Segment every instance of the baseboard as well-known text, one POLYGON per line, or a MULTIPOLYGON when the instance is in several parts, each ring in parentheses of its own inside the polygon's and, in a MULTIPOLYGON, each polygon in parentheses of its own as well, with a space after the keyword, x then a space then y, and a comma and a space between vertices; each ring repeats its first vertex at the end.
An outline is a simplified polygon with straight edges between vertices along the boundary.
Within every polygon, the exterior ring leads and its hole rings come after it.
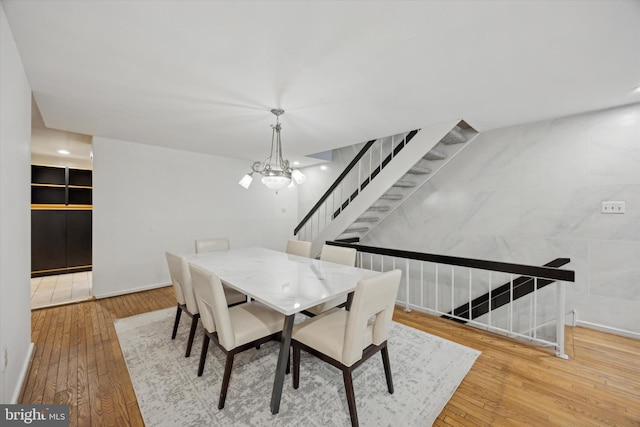
POLYGON ((171 285, 170 281, 169 283, 164 283, 149 285, 137 288, 122 290, 98 295, 94 294, 94 298, 100 299, 118 296, 150 290, 169 286, 171 285))
POLYGON ((575 326, 583 327, 600 331, 612 334, 631 338, 640 339, 640 333, 635 332, 617 328, 611 327, 589 322, 580 320, 575 320, 575 326))
POLYGON ((35 346, 32 341, 29 346, 28 352, 20 372, 19 379, 11 399, 9 403, 14 404, 18 403, 18 399, 19 399, 25 384, 26 377, 30 366, 31 360, 35 346))

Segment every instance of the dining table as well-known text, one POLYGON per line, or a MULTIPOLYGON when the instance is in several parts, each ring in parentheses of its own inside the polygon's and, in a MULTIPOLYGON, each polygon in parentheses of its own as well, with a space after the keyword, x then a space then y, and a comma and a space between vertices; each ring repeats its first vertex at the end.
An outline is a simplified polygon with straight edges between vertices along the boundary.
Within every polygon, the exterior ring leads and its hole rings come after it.
POLYGON ((270 405, 272 414, 278 414, 289 355, 295 315, 314 306, 341 296, 348 296, 352 295, 359 280, 379 274, 379 272, 290 254, 260 247, 249 247, 205 253, 187 255, 188 262, 213 273, 226 285, 243 293, 249 297, 285 315, 270 405))

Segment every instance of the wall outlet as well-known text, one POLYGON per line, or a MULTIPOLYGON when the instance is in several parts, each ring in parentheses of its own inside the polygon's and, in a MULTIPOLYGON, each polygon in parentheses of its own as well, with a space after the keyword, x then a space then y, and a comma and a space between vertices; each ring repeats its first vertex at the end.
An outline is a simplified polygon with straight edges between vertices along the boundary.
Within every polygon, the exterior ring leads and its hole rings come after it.
POLYGON ((606 214, 625 214, 625 201, 603 201, 601 207, 601 213, 606 214))

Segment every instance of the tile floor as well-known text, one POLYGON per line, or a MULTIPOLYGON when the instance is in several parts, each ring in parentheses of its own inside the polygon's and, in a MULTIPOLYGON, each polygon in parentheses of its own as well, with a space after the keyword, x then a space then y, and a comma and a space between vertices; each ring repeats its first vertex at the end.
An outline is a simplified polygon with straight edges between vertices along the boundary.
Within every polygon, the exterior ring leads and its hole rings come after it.
POLYGON ((92 271, 82 272, 33 278, 31 280, 31 307, 32 309, 80 301, 92 298, 91 290, 92 280, 92 271))

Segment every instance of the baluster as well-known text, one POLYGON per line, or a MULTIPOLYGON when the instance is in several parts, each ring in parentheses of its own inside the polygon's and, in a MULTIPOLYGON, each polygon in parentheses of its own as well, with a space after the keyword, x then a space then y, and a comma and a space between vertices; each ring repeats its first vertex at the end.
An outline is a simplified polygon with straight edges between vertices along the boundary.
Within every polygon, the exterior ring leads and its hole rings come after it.
POLYGON ((362 159, 358 161, 358 177, 356 187, 356 189, 359 193, 360 189, 360 186, 362 182, 361 177, 362 173, 361 169, 362 165, 362 159))
POLYGON ((489 291, 488 312, 488 324, 489 328, 491 328, 492 322, 492 273, 493 272, 489 271, 489 291))
POLYGON ((532 328, 533 324, 532 320, 533 312, 533 296, 530 296, 529 299, 529 333, 528 333, 530 340, 532 337, 532 328))
POLYGON ((568 358, 564 351, 565 338, 564 334, 565 330, 564 322, 565 312, 565 283, 557 280, 556 285, 556 346, 556 356, 567 360, 568 358))
POLYGON ((439 300, 438 295, 439 285, 439 281, 438 264, 435 264, 435 311, 438 312, 438 304, 439 300))
POLYGON ((454 311, 455 307, 454 295, 455 277, 455 273, 453 265, 451 268, 451 309, 452 315, 455 315, 454 311))
POLYGON ((468 270, 469 283, 468 290, 468 299, 469 297, 468 304, 468 319, 472 321, 472 270, 470 267, 468 270))
POLYGON ((405 266, 406 270, 405 284, 406 288, 406 303, 404 311, 408 313, 412 310, 409 307, 409 293, 410 273, 410 267, 409 260, 407 257, 405 266))
POLYGON ((395 135, 392 135, 391 138, 391 151, 390 155, 392 160, 394 156, 394 147, 395 135))
POLYGON ((426 304, 425 305, 424 296, 424 269, 423 271, 424 262, 421 261, 420 264, 420 306, 424 308, 426 304))
POLYGON ((328 212, 328 204, 326 201, 323 203, 324 207, 324 215, 325 219, 324 224, 324 228, 326 228, 328 223, 330 220, 327 214, 328 212))
POLYGON ((538 277, 534 277, 534 285, 533 306, 533 338, 536 339, 537 337, 537 305, 538 283, 538 277))
POLYGON ((334 189, 333 193, 332 191, 332 197, 331 195, 332 201, 332 207, 331 212, 332 218, 333 220, 333 215, 336 211, 335 204, 335 199, 337 191, 337 189, 334 189))
POLYGON ((509 309, 509 333, 513 333, 513 275, 510 275, 510 288, 509 309))
POLYGON ((368 174, 369 184, 372 178, 372 174, 373 170, 372 165, 373 149, 373 145, 369 151, 369 170, 368 174))

